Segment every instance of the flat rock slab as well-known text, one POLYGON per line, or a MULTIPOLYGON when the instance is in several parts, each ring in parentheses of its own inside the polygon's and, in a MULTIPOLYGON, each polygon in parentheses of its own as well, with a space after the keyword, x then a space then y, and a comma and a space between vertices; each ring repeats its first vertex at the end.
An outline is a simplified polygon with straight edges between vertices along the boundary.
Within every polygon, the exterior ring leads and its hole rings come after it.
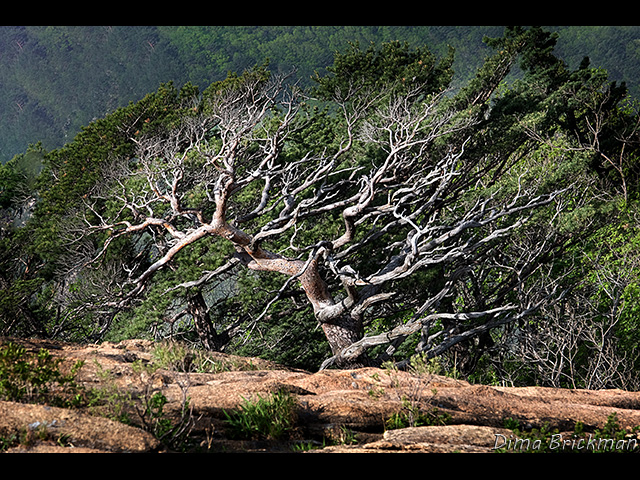
MULTIPOLYGON (((532 387, 517 388, 479 385, 435 375, 420 375, 387 369, 371 368, 309 372, 285 368, 259 359, 218 355, 220 360, 238 369, 216 373, 183 373, 160 369, 149 374, 133 366, 151 362, 153 343, 139 340, 95 345, 78 345, 28 340, 23 343, 33 352, 43 347, 70 364, 80 359, 86 362, 76 379, 88 388, 115 387, 124 392, 138 394, 151 391, 161 392, 168 400, 165 409, 168 414, 179 414, 186 397, 192 410, 193 435, 209 448, 219 446, 222 451, 282 451, 289 446, 234 442, 225 437, 225 413, 239 408, 243 401, 285 390, 294 396, 298 404, 297 433, 300 439, 322 444, 324 439, 339 439, 349 430, 359 443, 326 446, 313 452, 382 452, 393 453, 428 452, 481 452, 493 450, 498 434, 507 438, 514 433, 505 429, 505 419, 517 420, 522 428, 540 428, 544 426, 564 432, 571 432, 579 421, 590 431, 603 428, 614 413, 619 425, 631 434, 633 428, 640 425, 640 392, 613 390, 596 391, 532 387), (386 422, 391 416, 409 408, 448 415, 448 425, 389 430, 386 422)), ((149 432, 80 411, 0 401, 0 437, 29 434, 33 442, 14 447, 10 451, 52 451, 155 452, 164 451, 163 447, 149 432), (39 428, 48 430, 47 440, 39 441, 35 434, 39 428)))
POLYGON ((146 453, 159 451, 162 445, 150 434, 138 428, 133 427, 98 416, 88 415, 76 410, 20 403, 0 401, 0 437, 7 438, 15 434, 23 439, 20 446, 12 448, 8 452, 37 451, 48 451, 61 449, 71 452, 79 448, 84 452, 146 453), (36 445, 32 451, 31 445, 36 445))

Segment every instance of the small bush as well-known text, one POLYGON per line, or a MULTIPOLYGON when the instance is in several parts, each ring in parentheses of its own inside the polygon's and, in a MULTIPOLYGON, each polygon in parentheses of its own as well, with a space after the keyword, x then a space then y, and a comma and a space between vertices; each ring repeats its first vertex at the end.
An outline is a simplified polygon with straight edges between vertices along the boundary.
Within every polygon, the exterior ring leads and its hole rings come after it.
POLYGON ((187 447, 189 443, 189 435, 193 426, 193 422, 192 411, 186 398, 182 406, 181 415, 177 418, 172 418, 163 410, 168 401, 166 397, 160 392, 154 392, 153 394, 144 396, 142 400, 144 409, 140 416, 144 428, 151 433, 164 444, 175 450, 179 451, 187 447))
POLYGON ((34 354, 27 351, 23 346, 11 342, 4 346, 0 347, 0 398, 9 401, 32 403, 46 403, 56 406, 67 407, 76 405, 82 401, 82 389, 75 383, 75 377, 84 362, 78 361, 66 374, 60 371, 61 359, 54 359, 48 350, 42 349, 34 354))
POLYGON ((257 368, 251 364, 243 364, 237 363, 232 360, 223 360, 215 359, 211 353, 206 351, 191 348, 179 342, 173 341, 167 341, 156 345, 152 352, 152 364, 156 367, 178 372, 216 373, 233 370, 254 370, 257 368))
POLYGON ((230 413, 224 412, 229 429, 229 433, 232 438, 251 439, 268 439, 279 440, 289 434, 295 425, 296 419, 296 401, 292 395, 283 391, 279 391, 267 398, 258 395, 255 401, 244 399, 239 411, 230 413))
POLYGON ((395 413, 387 420, 385 424, 388 429, 397 429, 409 427, 428 426, 445 425, 449 423, 451 419, 450 415, 446 413, 442 413, 435 407, 429 411, 424 412, 416 406, 410 404, 407 399, 403 399, 403 407, 401 411, 395 413))

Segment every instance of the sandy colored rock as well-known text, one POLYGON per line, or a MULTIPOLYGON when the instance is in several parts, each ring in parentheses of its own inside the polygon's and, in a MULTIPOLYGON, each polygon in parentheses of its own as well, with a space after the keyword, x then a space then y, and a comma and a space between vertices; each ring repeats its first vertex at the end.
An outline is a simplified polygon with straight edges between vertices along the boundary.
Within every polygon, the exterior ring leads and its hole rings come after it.
MULTIPOLYGON (((592 391, 533 387, 514 388, 480 385, 435 375, 416 375, 406 372, 375 368, 307 372, 283 367, 253 358, 244 358, 216 354, 216 359, 234 367, 218 373, 184 373, 168 370, 157 370, 149 373, 134 366, 152 363, 153 342, 139 340, 95 345, 81 345, 14 339, 33 351, 46 348, 69 364, 79 360, 85 361, 77 380, 87 388, 117 387, 120 391, 139 396, 149 392, 160 392, 168 399, 164 413, 177 420, 187 397, 191 409, 189 433, 197 451, 231 452, 236 451, 258 452, 291 451, 291 445, 315 445, 314 453, 371 453, 484 452, 493 450, 497 433, 508 437, 513 433, 505 428, 505 419, 517 419, 523 428, 539 428, 546 425, 562 432, 571 432, 578 421, 589 431, 602 428, 613 413, 621 427, 629 431, 640 423, 640 393, 617 390, 592 391), (243 400, 266 396, 283 390, 293 395, 297 403, 297 425, 291 437, 278 443, 261 440, 233 440, 228 437, 225 413, 238 409, 243 400), (408 405, 424 412, 437 411, 450 417, 449 424, 443 426, 417 427, 389 430, 385 422, 393 415, 406 409, 408 405)), ((10 446, 9 452, 162 452, 168 449, 145 430, 77 410, 6 402, 0 402, 0 437, 44 427, 49 433, 48 439, 10 446)), ((7 340, 0 338, 0 345, 7 340)))
MULTIPOLYGON (((158 451, 162 445, 152 435, 140 429, 133 427, 101 417, 84 414, 76 410, 36 405, 0 401, 0 436, 6 438, 13 434, 21 436, 30 435, 29 443, 39 441, 62 443, 67 446, 59 448, 82 448, 86 451, 127 452, 135 453, 152 452, 158 451)), ((14 451, 30 451, 24 446, 12 450, 14 451)))
POLYGON ((411 427, 395 430, 386 431, 383 438, 387 442, 399 447, 416 446, 445 446, 449 448, 457 447, 461 450, 489 451, 496 445, 496 435, 509 435, 513 432, 506 429, 482 426, 462 425, 444 425, 442 426, 431 426, 411 427))

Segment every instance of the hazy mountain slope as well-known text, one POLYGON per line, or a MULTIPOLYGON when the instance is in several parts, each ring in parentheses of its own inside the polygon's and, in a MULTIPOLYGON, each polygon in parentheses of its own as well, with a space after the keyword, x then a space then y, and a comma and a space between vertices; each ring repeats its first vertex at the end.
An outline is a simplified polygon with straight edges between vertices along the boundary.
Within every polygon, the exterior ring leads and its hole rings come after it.
MULTIPOLYGON (((74 136, 83 126, 116 108, 138 100, 165 82, 173 81, 179 86, 188 82, 203 88, 213 81, 223 79, 229 71, 239 71, 268 59, 273 70, 288 70, 296 66, 301 82, 307 82, 315 70, 320 70, 332 62, 333 51, 342 49, 350 42, 368 43, 395 40, 428 45, 437 54, 443 54, 449 44, 457 49, 456 74, 461 80, 473 72, 488 51, 482 41, 483 35, 500 36, 501 26, 145 26, 1 26, 0 31, 0 162, 4 163, 32 143, 41 141, 47 149, 59 147, 74 136)), ((640 52, 640 27, 557 26, 548 29, 559 32, 558 52, 574 66, 587 54, 595 65, 606 68, 614 80, 626 80, 634 94, 638 91, 637 83, 640 52)))

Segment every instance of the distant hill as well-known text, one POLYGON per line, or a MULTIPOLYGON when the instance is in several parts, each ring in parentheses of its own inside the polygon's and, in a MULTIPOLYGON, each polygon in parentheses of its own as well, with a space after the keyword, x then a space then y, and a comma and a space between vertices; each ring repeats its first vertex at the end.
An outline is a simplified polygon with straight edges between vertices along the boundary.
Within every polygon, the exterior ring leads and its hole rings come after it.
MULTIPOLYGON (((0 26, 0 162, 5 162, 39 140, 46 149, 57 148, 73 138, 84 125, 157 89, 160 84, 172 81, 179 86, 190 82, 202 88, 225 77, 229 71, 240 71, 268 59, 271 70, 282 71, 297 67, 300 82, 308 82, 312 73, 332 63, 334 52, 345 48, 349 42, 358 42, 362 45, 398 40, 418 45, 428 45, 437 55, 444 54, 448 44, 455 47, 457 53, 455 67, 457 78, 462 80, 472 73, 488 52, 482 41, 483 36, 500 36, 504 27, 497 26, 125 26, 0 26)), ((546 28, 559 33, 557 53, 574 67, 586 56, 590 57, 593 65, 607 69, 613 80, 626 81, 633 95, 639 96, 640 27, 606 26, 558 26, 546 28)))

